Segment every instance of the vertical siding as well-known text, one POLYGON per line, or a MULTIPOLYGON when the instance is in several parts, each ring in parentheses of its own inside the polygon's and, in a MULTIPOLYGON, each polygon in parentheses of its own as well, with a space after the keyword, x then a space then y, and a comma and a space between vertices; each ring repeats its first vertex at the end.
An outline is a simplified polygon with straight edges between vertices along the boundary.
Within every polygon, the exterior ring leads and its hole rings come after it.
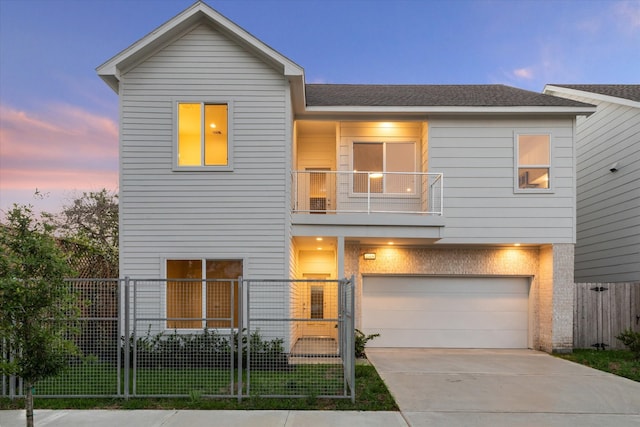
POLYGON ((291 128, 287 82, 284 77, 207 25, 200 25, 124 74, 121 85, 122 115, 121 174, 121 244, 122 274, 137 277, 156 277, 162 274, 162 260, 167 257, 243 258, 245 277, 282 278, 288 271, 290 256, 288 245, 288 168, 291 128), (232 102, 234 164, 232 172, 172 171, 174 135, 173 103, 181 97, 200 98, 204 101, 227 100, 232 102))
POLYGON ((444 213, 446 221, 442 243, 574 243, 575 188, 574 173, 573 119, 479 119, 471 118, 463 119, 431 118, 429 122, 429 171, 444 173, 444 213), (518 193, 514 191, 514 134, 520 132, 550 133, 552 138, 552 193, 518 193))

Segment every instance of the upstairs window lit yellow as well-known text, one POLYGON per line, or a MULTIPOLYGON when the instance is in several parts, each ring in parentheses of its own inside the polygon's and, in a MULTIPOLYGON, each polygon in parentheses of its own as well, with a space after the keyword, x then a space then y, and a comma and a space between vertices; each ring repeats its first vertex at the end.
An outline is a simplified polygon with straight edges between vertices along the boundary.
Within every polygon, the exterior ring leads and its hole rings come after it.
POLYGON ((178 166, 229 166, 228 131, 228 106, 224 104, 178 103, 178 166))

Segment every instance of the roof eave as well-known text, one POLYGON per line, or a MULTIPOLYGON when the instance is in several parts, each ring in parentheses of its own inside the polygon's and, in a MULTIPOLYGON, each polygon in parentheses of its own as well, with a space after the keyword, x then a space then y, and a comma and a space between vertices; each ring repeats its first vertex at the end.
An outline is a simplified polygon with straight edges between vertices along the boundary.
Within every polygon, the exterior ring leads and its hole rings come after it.
POLYGON ((550 106, 482 106, 478 107, 466 106, 307 106, 304 113, 313 114, 343 113, 382 114, 484 114, 503 114, 507 115, 518 114, 532 114, 541 115, 545 114, 558 115, 590 115, 596 111, 596 106, 586 107, 550 106))
POLYGON ((601 94, 594 92, 572 88, 547 84, 544 88, 543 93, 554 96, 562 96, 558 94, 563 94, 598 100, 606 102, 638 108, 640 108, 640 102, 614 96, 601 94))

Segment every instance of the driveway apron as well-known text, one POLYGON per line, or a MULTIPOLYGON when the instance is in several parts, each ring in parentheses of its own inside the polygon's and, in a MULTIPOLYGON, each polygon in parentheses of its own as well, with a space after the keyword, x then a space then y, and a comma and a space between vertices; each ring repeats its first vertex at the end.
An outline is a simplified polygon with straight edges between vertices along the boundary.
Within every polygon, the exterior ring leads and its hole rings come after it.
POLYGON ((473 350, 445 349, 369 348, 366 354, 394 396, 407 423, 412 426, 524 426, 541 425, 553 427, 576 426, 586 427, 595 426, 640 426, 640 383, 619 377, 551 356, 545 353, 529 350, 473 350))

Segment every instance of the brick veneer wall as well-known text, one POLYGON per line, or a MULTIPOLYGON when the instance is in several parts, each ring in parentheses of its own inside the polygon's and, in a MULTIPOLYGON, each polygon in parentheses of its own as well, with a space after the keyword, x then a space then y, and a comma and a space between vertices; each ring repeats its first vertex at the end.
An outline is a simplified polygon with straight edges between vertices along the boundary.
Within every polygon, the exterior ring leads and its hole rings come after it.
POLYGON ((354 275, 356 282, 356 326, 361 327, 362 276, 369 274, 406 274, 456 276, 460 275, 477 276, 523 276, 532 278, 529 301, 530 319, 530 346, 547 351, 560 350, 571 347, 572 336, 573 290, 572 261, 573 245, 546 246, 539 248, 446 248, 440 249, 416 248, 375 247, 361 246, 355 243, 346 243, 345 248, 345 273, 347 277, 354 275), (366 252, 376 252, 376 260, 363 260, 362 255, 366 252), (554 287, 554 280, 559 281, 554 287), (566 261, 571 257, 571 262, 566 261))

